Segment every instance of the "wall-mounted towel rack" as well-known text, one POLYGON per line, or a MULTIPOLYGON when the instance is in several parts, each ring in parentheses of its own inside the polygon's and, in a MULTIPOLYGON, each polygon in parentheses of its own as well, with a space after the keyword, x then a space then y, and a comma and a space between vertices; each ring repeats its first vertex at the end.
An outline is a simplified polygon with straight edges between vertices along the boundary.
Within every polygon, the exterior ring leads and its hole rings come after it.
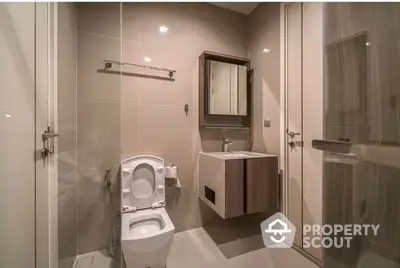
POLYGON ((157 79, 165 80, 174 81, 173 77, 176 70, 169 69, 165 68, 161 68, 152 66, 143 65, 131 63, 121 62, 116 61, 104 60, 104 69, 97 70, 99 71, 97 72, 106 73, 119 73, 123 75, 128 75, 141 77, 157 79), (113 70, 110 70, 115 66, 113 65, 122 66, 130 66, 137 67, 154 70, 162 72, 168 72, 168 77, 159 76, 142 74, 126 72, 122 72, 113 70))

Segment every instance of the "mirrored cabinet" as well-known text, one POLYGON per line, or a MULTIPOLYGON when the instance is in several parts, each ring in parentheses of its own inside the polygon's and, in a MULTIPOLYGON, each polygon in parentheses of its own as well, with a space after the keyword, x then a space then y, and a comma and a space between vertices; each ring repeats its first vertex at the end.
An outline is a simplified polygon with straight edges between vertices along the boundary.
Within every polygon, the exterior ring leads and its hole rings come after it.
POLYGON ((247 66, 237 65, 223 62, 213 61, 209 60, 208 63, 208 78, 209 107, 208 105, 209 114, 232 115, 238 115, 247 116, 247 111, 246 105, 247 97, 247 66))
POLYGON ((207 128, 246 128, 250 127, 251 104, 251 79, 250 62, 248 59, 214 53, 205 51, 200 57, 199 62, 199 101, 199 105, 200 127, 207 128))

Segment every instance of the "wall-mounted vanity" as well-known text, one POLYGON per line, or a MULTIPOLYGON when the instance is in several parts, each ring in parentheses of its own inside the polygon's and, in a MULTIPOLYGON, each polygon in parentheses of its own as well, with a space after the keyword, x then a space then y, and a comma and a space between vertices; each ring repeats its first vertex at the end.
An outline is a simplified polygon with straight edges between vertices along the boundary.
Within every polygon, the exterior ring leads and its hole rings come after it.
POLYGON ((250 67, 250 62, 248 59, 225 55, 206 51, 199 57, 199 122, 201 128, 246 128, 250 127, 251 103, 251 86, 249 78, 251 74, 250 67))
POLYGON ((224 219, 249 214, 261 212, 267 212, 274 213, 279 211, 278 157, 273 155, 244 151, 239 151, 235 152, 223 152, 199 153, 199 197, 224 219))

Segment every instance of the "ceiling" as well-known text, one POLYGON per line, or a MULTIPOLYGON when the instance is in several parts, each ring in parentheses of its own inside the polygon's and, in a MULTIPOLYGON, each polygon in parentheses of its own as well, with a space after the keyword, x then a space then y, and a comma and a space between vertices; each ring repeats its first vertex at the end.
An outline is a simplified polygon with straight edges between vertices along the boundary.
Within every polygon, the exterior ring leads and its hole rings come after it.
POLYGON ((210 3, 217 6, 228 9, 247 15, 248 15, 261 3, 249 2, 208 2, 210 3))

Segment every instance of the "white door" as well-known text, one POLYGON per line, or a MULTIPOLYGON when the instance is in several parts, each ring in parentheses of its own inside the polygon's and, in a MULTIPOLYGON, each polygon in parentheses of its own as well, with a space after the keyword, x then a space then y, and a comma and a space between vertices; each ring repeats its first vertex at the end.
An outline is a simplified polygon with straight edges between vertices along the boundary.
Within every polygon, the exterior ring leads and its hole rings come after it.
POLYGON ((27 268, 35 267, 35 162, 33 157, 35 150, 35 28, 35 3, 0 3, 0 93, 0 140, 1 144, 0 167, 1 186, 0 191, 0 267, 27 268))
POLYGON ((322 152, 311 148, 312 140, 323 138, 323 54, 323 42, 322 3, 294 3, 285 5, 285 80, 286 84, 285 91, 285 106, 286 110, 285 127, 285 164, 287 179, 287 214, 290 220, 296 227, 295 245, 302 253, 309 254, 316 260, 321 261, 322 257, 322 252, 320 248, 303 248, 303 225, 322 225, 322 181, 323 157, 322 152))
POLYGON ((49 81, 50 74, 49 57, 48 3, 0 3, 0 76, 1 80, 0 101, 0 140, 1 144, 0 165, 0 176, 1 180, 0 195, 0 245, 0 267, 24 268, 45 267, 58 267, 50 265, 50 248, 56 246, 50 243, 51 237, 49 219, 52 214, 49 206, 51 161, 50 157, 43 157, 41 151, 45 146, 42 140, 42 131, 50 125, 51 115, 49 102, 51 89, 49 81))

